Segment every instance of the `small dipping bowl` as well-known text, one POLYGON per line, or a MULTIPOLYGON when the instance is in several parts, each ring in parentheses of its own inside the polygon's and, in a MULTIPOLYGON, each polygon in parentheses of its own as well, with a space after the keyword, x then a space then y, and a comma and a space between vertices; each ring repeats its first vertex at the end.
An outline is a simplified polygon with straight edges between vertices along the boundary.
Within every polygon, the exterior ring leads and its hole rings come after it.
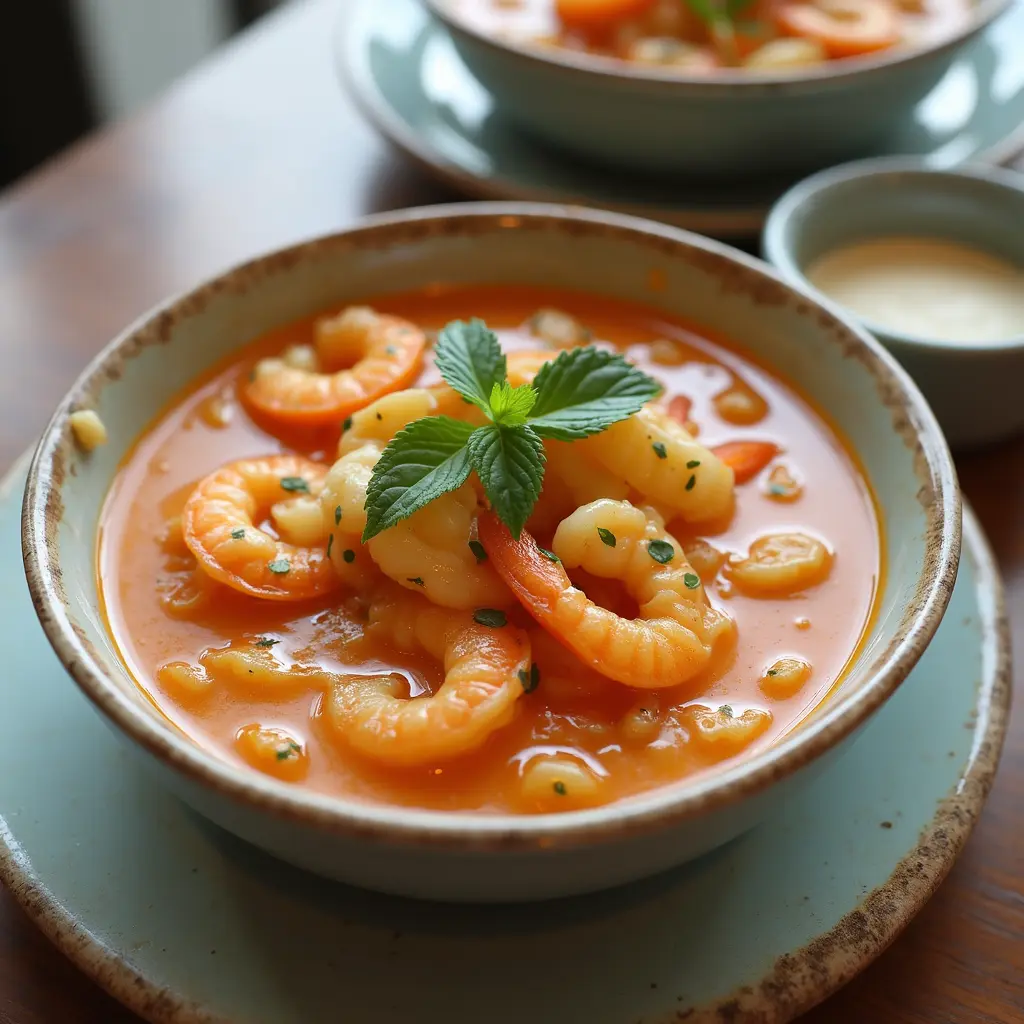
MULTIPOLYGON (((839 304, 812 284, 806 273, 821 257, 860 242, 898 238, 947 242, 967 246, 1020 268, 1024 293, 1024 174, 984 167, 965 167, 954 170, 931 169, 916 160, 880 159, 855 162, 819 173, 794 186, 772 209, 763 235, 763 255, 792 283, 811 290, 826 304, 839 304)), ((946 340, 902 332, 848 310, 893 353, 915 379, 934 411, 952 447, 964 449, 999 440, 1024 429, 1024 404, 1021 400, 1021 385, 1024 380, 1024 331, 998 340, 946 340)))

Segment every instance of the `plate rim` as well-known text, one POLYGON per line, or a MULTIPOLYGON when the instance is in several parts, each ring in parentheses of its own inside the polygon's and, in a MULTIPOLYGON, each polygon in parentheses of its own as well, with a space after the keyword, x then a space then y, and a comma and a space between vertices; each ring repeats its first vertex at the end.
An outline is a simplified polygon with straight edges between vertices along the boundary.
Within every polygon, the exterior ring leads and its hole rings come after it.
MULTIPOLYGON (((791 1020, 828 998, 882 954, 920 911, 951 870, 979 818, 996 773, 1008 729, 1012 697, 1010 629, 1004 588, 996 560, 976 514, 965 501, 963 521, 964 550, 976 563, 978 578, 975 592, 992 595, 992 640, 996 655, 990 680, 982 680, 977 693, 988 696, 988 716, 977 720, 975 750, 958 787, 939 803, 931 822, 921 832, 916 843, 894 866, 888 879, 865 896, 856 907, 800 949, 779 955, 768 973, 751 989, 741 990, 711 1006, 700 1007, 687 1019, 693 1024, 718 1022, 723 1019, 744 1019, 748 1014, 770 1012, 775 1021, 791 1020)), ((41 881, 34 878, 31 864, 4 818, 0 816, 0 880, 48 940, 83 973, 125 1007, 153 1024, 229 1024, 228 1020, 154 982, 133 968, 127 957, 105 944, 63 907, 41 881)), ((18 486, 32 459, 32 448, 16 459, 0 480, 0 501, 17 500, 18 486)), ((673 1013, 663 1023, 678 1019, 673 1013)))
MULTIPOLYGON (((638 217, 644 217, 720 239, 754 239, 760 233, 774 204, 783 193, 773 199, 712 210, 702 205, 682 205, 674 209, 656 203, 604 202, 581 193, 542 186, 524 185, 501 174, 483 178, 450 159, 447 154, 428 144, 385 99, 365 59, 365 34, 359 30, 381 0, 355 0, 339 19, 333 35, 332 58, 337 79, 365 121, 428 176, 474 199, 554 203, 561 205, 590 206, 638 217)), ((1024 153, 1024 121, 993 144, 949 166, 958 167, 965 162, 994 167, 1008 167, 1024 153)), ((427 9, 425 13, 435 30, 450 36, 445 25, 427 9)), ((908 157, 927 161, 931 154, 912 154, 908 157)), ((1012 14, 1014 4, 1002 16, 1012 14)), ((989 25, 980 38, 993 29, 989 25)))

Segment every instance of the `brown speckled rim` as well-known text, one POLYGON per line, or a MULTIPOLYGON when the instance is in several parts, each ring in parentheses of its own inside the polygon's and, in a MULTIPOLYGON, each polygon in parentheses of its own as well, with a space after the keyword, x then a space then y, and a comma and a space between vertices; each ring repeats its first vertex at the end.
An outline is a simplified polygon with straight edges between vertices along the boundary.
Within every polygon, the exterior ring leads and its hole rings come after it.
POLYGON ((817 302, 811 294, 785 282, 760 261, 708 239, 649 222, 598 211, 525 204, 464 204, 408 210, 368 218, 352 229, 277 251, 239 266, 146 315, 107 346, 85 370, 50 420, 30 467, 22 521, 23 551, 30 593, 42 626, 56 653, 85 694, 115 726, 174 771, 228 799, 277 818, 334 833, 387 843, 469 850, 529 850, 572 847, 656 832, 748 799, 814 761, 860 726, 893 694, 917 662, 941 622, 955 582, 961 543, 960 495, 951 455, 935 418, 912 381, 889 354, 860 327, 817 302), (295 787, 231 764, 192 742, 162 717, 147 711, 108 677, 82 627, 73 620, 63 589, 58 535, 63 512, 62 485, 75 454, 68 419, 73 408, 94 406, 98 394, 120 376, 123 364, 149 346, 167 344, 177 321, 199 315, 220 293, 243 294, 267 278, 325 254, 377 253, 435 238, 488 236, 511 230, 537 233, 540 245, 549 232, 642 246, 654 257, 682 259, 718 278, 724 292, 747 296, 757 304, 786 306, 817 321, 824 340, 867 369, 892 420, 893 442, 905 445, 913 455, 916 494, 925 514, 925 554, 917 588, 884 650, 853 670, 848 693, 833 699, 814 719, 764 751, 696 780, 661 788, 617 805, 555 814, 482 816, 361 804, 295 787))
MULTIPOLYGON (((973 514, 967 510, 964 519, 964 542, 977 564, 978 590, 992 595, 994 615, 982 624, 985 641, 996 649, 990 676, 980 681, 973 754, 959 783, 938 806, 935 816, 886 881, 829 930, 798 950, 781 953, 762 980, 709 1007, 680 1009, 638 1024, 739 1024, 743 1021, 780 1024, 804 1013, 834 993, 879 956, 897 938, 946 877, 978 819, 994 779, 1009 722, 1012 686, 1009 629, 1002 584, 990 549, 973 514)), ((122 952, 104 944, 88 930, 87 923, 76 920, 35 875, 13 836, 0 819, 0 882, 4 883, 47 938, 82 971, 122 1004, 154 1024, 228 1024, 225 1020, 183 996, 153 983, 130 964, 122 952)), ((17 480, 29 458, 27 453, 0 483, 0 495, 17 480)))
POLYGON ((477 28, 453 10, 453 0, 423 0, 429 10, 450 31, 498 53, 510 54, 527 63, 566 73, 565 88, 572 88, 571 75, 617 83, 624 89, 668 85, 680 98, 715 97, 749 94, 755 90, 780 99, 791 93, 814 91, 830 84, 861 78, 929 57, 936 57, 962 48, 1010 7, 1013 0, 977 0, 970 22, 957 31, 926 46, 883 51, 879 54, 792 71, 784 75, 746 70, 719 69, 713 77, 629 63, 560 47, 533 47, 493 36, 477 28))

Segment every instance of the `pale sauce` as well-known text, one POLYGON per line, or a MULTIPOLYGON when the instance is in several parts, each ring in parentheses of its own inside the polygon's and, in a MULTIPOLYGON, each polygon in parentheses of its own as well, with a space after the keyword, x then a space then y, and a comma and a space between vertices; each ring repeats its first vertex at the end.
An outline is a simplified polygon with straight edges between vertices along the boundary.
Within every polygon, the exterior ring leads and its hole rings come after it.
POLYGON ((831 251, 811 264, 805 273, 812 284, 826 295, 879 327, 922 338, 956 342, 991 342, 1024 335, 1024 269, 969 245, 936 239, 893 236, 859 242, 831 251))

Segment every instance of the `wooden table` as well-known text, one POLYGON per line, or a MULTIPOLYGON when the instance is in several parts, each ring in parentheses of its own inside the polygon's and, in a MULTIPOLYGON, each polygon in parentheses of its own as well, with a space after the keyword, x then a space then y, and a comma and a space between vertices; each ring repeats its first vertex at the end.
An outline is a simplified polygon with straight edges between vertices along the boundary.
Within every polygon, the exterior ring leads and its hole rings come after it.
MULTIPOLYGON (((0 467, 5 467, 37 437, 55 403, 86 362, 118 329, 161 299, 254 252, 344 227, 362 213, 454 199, 389 151, 340 92, 333 72, 330 42, 340 6, 328 0, 304 0, 258 25, 132 120, 88 140, 7 193, 0 202, 0 467)), ((931 903, 888 952, 851 985, 805 1019, 818 1024, 964 1024, 1024 1021, 1024 715, 1017 715, 992 797, 964 854, 931 903)), ((138 1019, 118 1006, 51 949, 7 893, 0 888, 0 1024, 120 1024, 138 1019)), ((1017 649, 1024 652, 1024 439, 960 461, 964 486, 984 522, 1005 575, 1017 649)))

